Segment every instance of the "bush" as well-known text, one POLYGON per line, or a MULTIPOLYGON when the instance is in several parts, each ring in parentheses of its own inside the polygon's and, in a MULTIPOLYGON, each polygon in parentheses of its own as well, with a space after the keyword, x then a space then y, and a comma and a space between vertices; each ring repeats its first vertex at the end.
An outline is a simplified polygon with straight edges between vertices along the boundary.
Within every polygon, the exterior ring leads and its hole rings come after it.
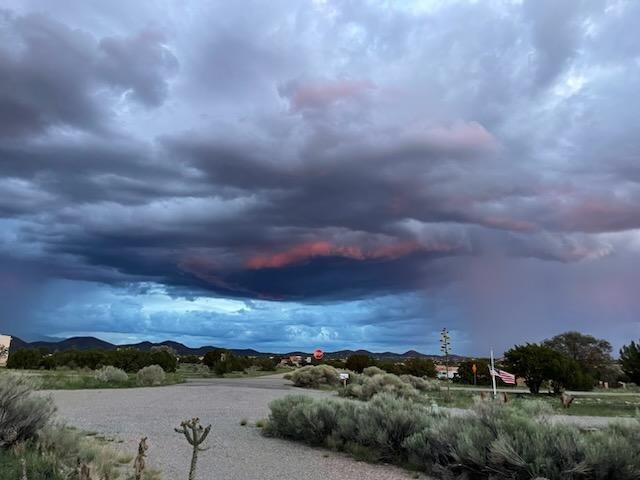
POLYGON ((578 479, 601 480, 631 480, 640 478, 640 458, 637 454, 637 446, 640 442, 640 427, 613 425, 598 431, 580 431, 576 426, 556 424, 550 420, 550 406, 542 402, 526 401, 516 403, 480 402, 465 416, 448 417, 422 403, 386 393, 374 396, 369 403, 340 399, 317 399, 296 395, 277 400, 270 405, 271 411, 265 433, 347 452, 360 458, 413 466, 446 479, 517 480, 544 478, 551 480, 578 479))
POLYGON ((320 365, 316 366, 306 366, 298 369, 291 373, 291 377, 290 379, 297 387, 312 388, 318 388, 321 386, 335 386, 340 383, 338 370, 327 365, 320 365))
POLYGON ((95 378, 99 381, 106 383, 123 383, 127 382, 129 378, 127 373, 123 370, 112 366, 105 366, 95 372, 95 378))
POLYGON ((265 434, 303 441, 313 445, 324 445, 334 449, 352 451, 371 460, 375 459, 391 461, 402 454, 402 444, 405 439, 426 426, 431 417, 427 407, 389 394, 379 394, 371 402, 363 403, 340 399, 323 399, 319 400, 300 395, 292 395, 273 401, 270 406, 271 412, 265 430, 265 434))
POLYGON ((156 365, 152 365, 140 369, 137 373, 137 380, 140 385, 146 386, 150 386, 162 384, 165 381, 166 375, 164 371, 160 366, 156 365))
MULTIPOLYGON (((346 388, 339 391, 341 396, 356 398, 365 401, 369 400, 375 395, 381 393, 387 393, 406 398, 412 398, 416 400, 426 400, 426 397, 419 392, 437 389, 435 385, 422 379, 407 375, 400 377, 392 374, 382 373, 374 373, 372 376, 364 375, 352 375, 346 388)), ((367 372, 374 372, 372 369, 367 372)))
POLYGON ((33 395, 33 383, 23 375, 0 375, 0 447, 7 447, 30 439, 36 436, 39 432, 50 420, 55 412, 55 408, 51 399, 33 395))
POLYGON ((431 392, 440 391, 440 385, 437 381, 429 380, 411 375, 400 375, 400 379, 404 382, 409 384, 417 390, 421 392, 431 392))
POLYGON ((372 366, 363 369, 362 374, 366 376, 371 377, 378 374, 385 374, 386 372, 376 366, 372 366))

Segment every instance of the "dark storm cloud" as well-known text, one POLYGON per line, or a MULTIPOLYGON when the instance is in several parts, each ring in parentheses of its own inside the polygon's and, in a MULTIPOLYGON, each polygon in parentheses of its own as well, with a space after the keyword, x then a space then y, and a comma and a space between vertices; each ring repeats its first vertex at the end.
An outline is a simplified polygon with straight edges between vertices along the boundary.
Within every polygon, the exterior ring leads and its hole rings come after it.
POLYGON ((90 32, 63 24, 50 15, 40 14, 20 15, 4 10, 1 18, 3 44, 0 52, 0 136, 13 137, 45 132, 48 127, 67 126, 82 130, 107 131, 111 112, 106 107, 109 93, 119 94, 131 90, 134 98, 149 106, 156 106, 162 103, 167 92, 167 74, 177 68, 177 59, 162 45, 163 35, 152 31, 144 31, 129 37, 110 37, 98 38, 90 32))
MULTIPOLYGON (((421 294, 445 298, 453 310, 482 304, 484 322, 491 323, 490 307, 474 298, 466 264, 489 259, 510 279, 523 272, 536 281, 551 270, 613 275, 609 258, 636 258, 640 192, 637 89, 640 73, 632 4, 602 1, 495 3, 451 2, 385 7, 375 2, 261 2, 205 4, 167 1, 164 8, 107 4, 59 11, 49 2, 19 3, 0 14, 0 228, 0 260, 32 266, 38 277, 103 282, 128 288, 152 281, 185 298, 206 295, 316 303, 367 299, 379 295, 421 294), (522 262, 547 267, 522 269, 522 262)), ((504 297, 495 317, 503 319, 514 303, 504 297)), ((570 308, 561 297, 548 300, 566 313, 570 308)), ((555 277, 579 283, 581 278, 567 274, 555 277)))

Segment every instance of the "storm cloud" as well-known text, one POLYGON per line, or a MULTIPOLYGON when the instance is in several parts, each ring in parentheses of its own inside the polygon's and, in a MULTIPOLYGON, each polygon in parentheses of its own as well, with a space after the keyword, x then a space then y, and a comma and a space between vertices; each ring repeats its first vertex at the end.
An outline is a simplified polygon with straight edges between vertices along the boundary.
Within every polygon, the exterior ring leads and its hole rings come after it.
POLYGON ((640 249, 640 136, 640 41, 634 23, 639 6, 625 1, 509 2, 417 2, 391 6, 375 1, 244 2, 240 3, 166 2, 69 2, 64 9, 48 1, 8 2, 0 13, 0 279, 3 290, 0 327, 26 336, 84 333, 140 338, 169 336, 264 348, 352 347, 433 349, 435 331, 449 325, 463 353, 477 353, 578 328, 620 344, 639 334, 635 263, 640 249), (166 312, 148 313, 161 294, 166 312), (235 307, 216 312, 214 302, 235 307))

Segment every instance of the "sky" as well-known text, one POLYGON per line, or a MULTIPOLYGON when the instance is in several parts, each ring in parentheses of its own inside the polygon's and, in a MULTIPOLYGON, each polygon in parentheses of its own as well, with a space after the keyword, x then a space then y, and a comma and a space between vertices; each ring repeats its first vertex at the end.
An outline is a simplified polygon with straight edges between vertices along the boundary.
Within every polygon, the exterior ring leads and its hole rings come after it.
POLYGON ((612 0, 448 1, 160 1, 4 0, 0 9, 0 331, 29 339, 90 334, 116 343, 172 339, 194 346, 206 344, 272 351, 357 348, 437 353, 440 329, 450 329, 454 353, 479 356, 574 329, 609 340, 615 348, 640 337, 640 34, 640 2, 612 0))

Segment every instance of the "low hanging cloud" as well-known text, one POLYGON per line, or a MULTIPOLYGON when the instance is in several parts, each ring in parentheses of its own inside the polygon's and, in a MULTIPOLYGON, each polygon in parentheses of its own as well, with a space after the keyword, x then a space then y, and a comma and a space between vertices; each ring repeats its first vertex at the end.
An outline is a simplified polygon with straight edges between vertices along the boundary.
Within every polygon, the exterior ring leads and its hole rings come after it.
MULTIPOLYGON (((501 325, 518 297, 528 301, 522 320, 544 310, 550 318, 521 332, 529 339, 557 331, 556 325, 584 315, 586 327, 597 329, 593 296, 532 296, 512 289, 515 279, 526 276, 529 287, 595 284, 614 280, 623 265, 638 258, 634 242, 640 230, 638 152, 635 93, 640 87, 633 4, 601 1, 550 2, 448 2, 423 9, 372 2, 283 2, 207 5, 191 1, 161 9, 118 3, 60 10, 53 2, 9 2, 0 15, 0 280, 10 283, 22 266, 31 273, 20 281, 26 291, 34 284, 32 307, 5 306, 5 315, 43 326, 39 292, 50 282, 69 281, 131 291, 145 284, 159 285, 176 298, 226 298, 300 304, 319 309, 346 303, 365 309, 368 299, 421 295, 437 306, 425 318, 390 312, 400 325, 453 324, 461 333, 501 325), (473 271, 480 264, 494 290, 485 294, 473 271), (247 21, 246 10, 254 8, 261 22, 247 21), (493 282, 491 264, 508 280, 493 282)), ((634 298, 623 289, 617 302, 635 308, 634 298)), ((303 319, 292 325, 280 331, 306 332, 303 319)))

